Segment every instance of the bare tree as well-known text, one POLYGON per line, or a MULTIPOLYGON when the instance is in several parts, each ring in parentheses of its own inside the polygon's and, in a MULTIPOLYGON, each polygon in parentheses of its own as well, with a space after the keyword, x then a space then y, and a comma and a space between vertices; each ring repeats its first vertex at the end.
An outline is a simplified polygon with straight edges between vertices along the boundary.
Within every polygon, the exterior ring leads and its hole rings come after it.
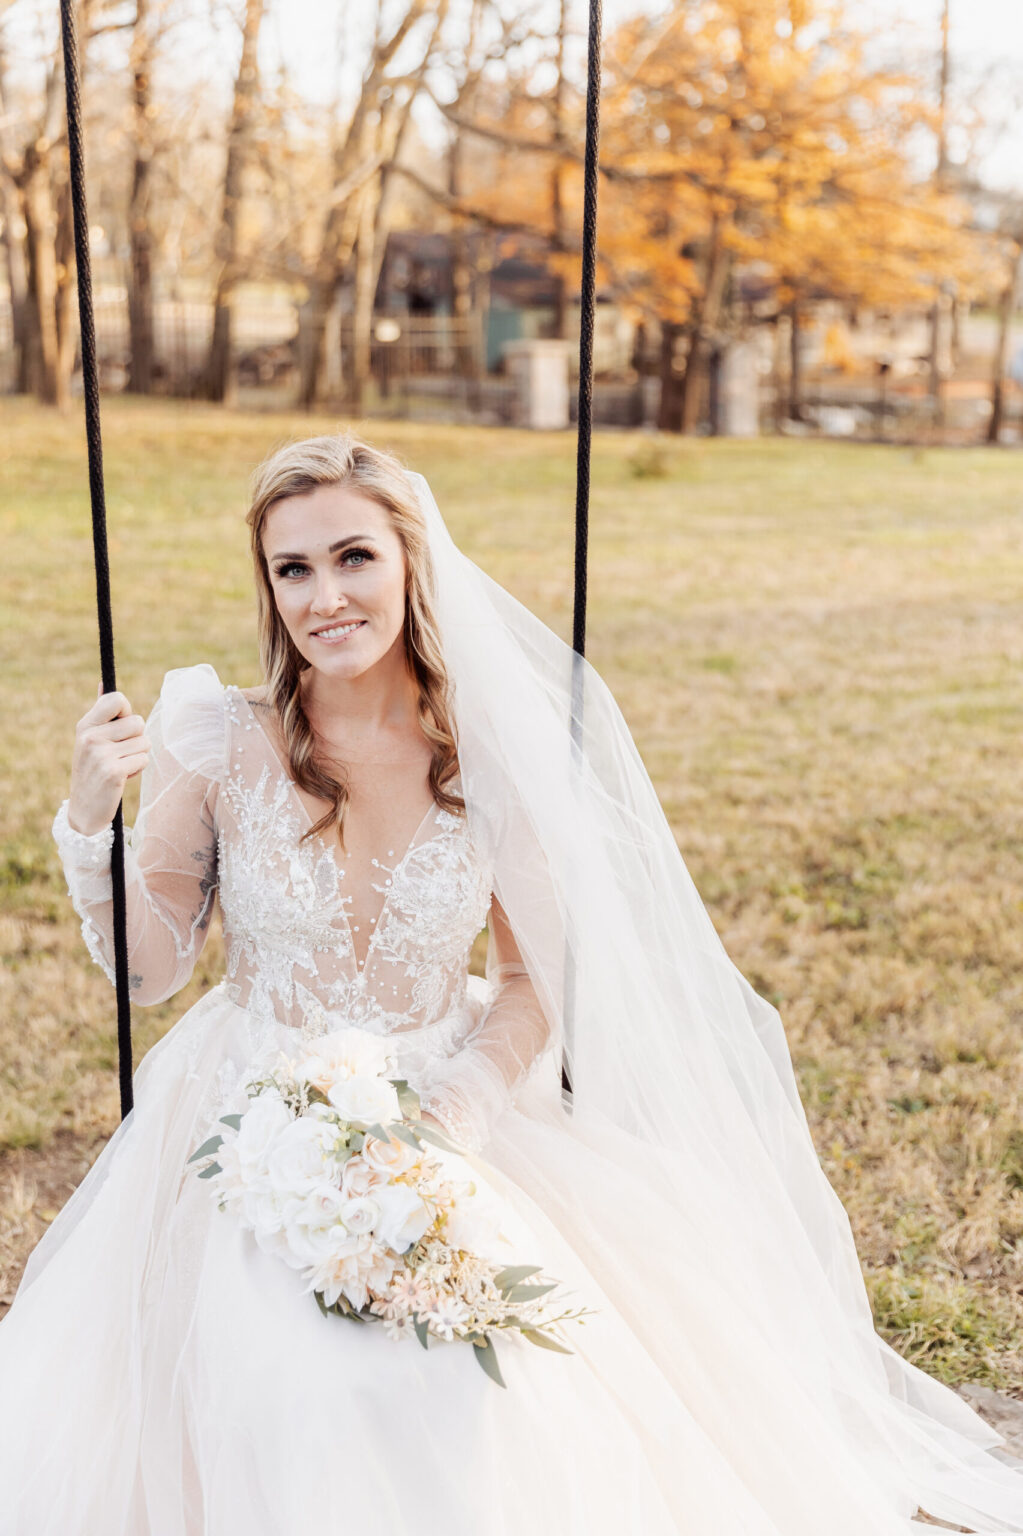
MULTIPOLYGON (((435 12, 428 0, 412 0, 388 36, 383 34, 383 0, 377 0, 373 42, 352 116, 335 149, 333 175, 334 185, 315 268, 310 276, 307 312, 307 344, 302 357, 300 400, 308 408, 317 397, 324 360, 327 318, 334 294, 358 242, 363 236, 362 277, 356 272, 357 308, 362 307, 355 331, 365 330, 366 286, 375 266, 371 247, 381 189, 379 171, 392 160, 399 146, 392 111, 385 108, 399 83, 387 74, 393 60, 419 20, 435 12)), ((356 343, 355 375, 368 371, 368 346, 364 334, 356 343)), ((439 32, 436 19, 416 73, 420 79, 439 32)))
POLYGON ((12 169, 17 162, 11 134, 11 118, 6 105, 4 52, 0 46, 0 214, 10 297, 14 346, 16 359, 16 389, 20 394, 31 390, 28 340, 30 328, 28 278, 24 240, 25 230, 19 193, 12 169))
POLYGON ((155 38, 151 0, 137 0, 131 43, 133 168, 128 211, 130 255, 129 310, 130 346, 129 389, 136 394, 152 393, 154 358, 153 291, 153 244, 151 216, 153 140, 152 129, 152 91, 151 78, 155 52, 155 38))
POLYGON ((58 331, 58 288, 56 179, 60 173, 54 163, 59 150, 63 101, 63 69, 59 43, 48 62, 41 109, 21 147, 5 145, 4 168, 15 190, 24 233, 25 301, 22 337, 23 362, 19 370, 27 389, 45 403, 65 406, 70 398, 69 376, 62 373, 62 360, 66 362, 66 352, 60 349, 58 331))
POLYGON ((999 305, 999 325, 992 381, 991 410, 988 432, 988 441, 993 444, 999 443, 1004 420, 1006 375, 1008 371, 1012 324, 1019 306, 1023 281, 1023 233, 1014 236, 1011 241, 1009 276, 999 305))
POLYGON ((257 110, 258 82, 258 41, 264 13, 264 0, 246 0, 242 34, 242 45, 229 129, 220 221, 215 247, 219 264, 215 292, 213 329, 205 381, 205 393, 211 401, 230 402, 236 397, 236 376, 233 364, 232 331, 232 296, 240 275, 240 219, 246 172, 251 159, 253 129, 257 110))
MULTIPOLYGON (((935 175, 935 185, 940 191, 946 187, 948 179, 948 98, 950 74, 950 0, 942 1, 938 104, 938 139, 935 175)), ((930 310, 930 390, 936 422, 941 423, 944 417, 943 362, 945 350, 943 343, 944 326, 950 318, 951 308, 945 286, 941 284, 930 310)))

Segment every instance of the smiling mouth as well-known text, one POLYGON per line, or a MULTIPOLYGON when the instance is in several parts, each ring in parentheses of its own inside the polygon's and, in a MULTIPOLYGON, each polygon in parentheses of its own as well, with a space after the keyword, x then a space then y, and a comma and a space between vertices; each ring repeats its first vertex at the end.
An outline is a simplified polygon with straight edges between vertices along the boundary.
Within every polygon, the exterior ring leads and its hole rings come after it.
POLYGON ((334 644, 344 641, 352 634, 365 625, 367 621, 362 620, 346 624, 335 626, 328 629, 313 632, 311 637, 329 644, 334 644))

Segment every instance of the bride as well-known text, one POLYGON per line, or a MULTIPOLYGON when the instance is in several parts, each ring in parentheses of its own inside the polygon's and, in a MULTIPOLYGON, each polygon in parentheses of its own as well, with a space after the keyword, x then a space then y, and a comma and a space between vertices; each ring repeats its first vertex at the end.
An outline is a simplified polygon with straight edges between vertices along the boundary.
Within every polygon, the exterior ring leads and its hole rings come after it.
POLYGON ((53 827, 90 954, 111 975, 110 821, 127 778, 142 772, 141 806, 126 854, 131 992, 143 1006, 171 996, 190 976, 220 898, 227 973, 145 1056, 135 1076, 135 1106, 33 1253, 0 1336, 0 1536, 294 1536, 375 1528, 410 1536, 910 1536, 921 1513, 978 1532, 1023 1532, 1023 1468, 1000 1449, 1005 1442, 950 1390, 906 1362, 875 1333, 848 1220, 814 1153, 779 1016, 730 962, 693 885, 621 713, 598 674, 454 546, 425 480, 376 447, 340 434, 281 447, 256 472, 250 515, 265 685, 243 691, 203 664, 169 672, 148 723, 118 693, 100 697, 78 724, 70 793, 53 827), (417 1341, 319 1312, 300 1275, 221 1210, 188 1159, 227 1108, 244 1105, 247 1068, 267 1050, 353 1025, 386 1039, 430 1126, 447 1137, 494 1202, 510 1249, 561 1281, 588 1315, 564 1328, 568 1355, 501 1334, 501 1391, 459 1342, 417 1341), (471 948, 487 925, 486 977, 469 975, 471 948))

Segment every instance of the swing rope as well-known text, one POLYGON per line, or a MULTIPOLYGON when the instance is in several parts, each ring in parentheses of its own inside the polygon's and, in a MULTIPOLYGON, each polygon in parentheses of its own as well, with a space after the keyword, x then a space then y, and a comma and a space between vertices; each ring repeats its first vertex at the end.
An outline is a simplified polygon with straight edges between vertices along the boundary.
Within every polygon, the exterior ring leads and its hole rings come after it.
MULTIPOLYGON (((60 0, 68 129, 68 140, 81 338, 81 355, 87 440, 102 686, 105 693, 116 690, 116 679, 95 332, 84 161, 79 56, 74 0, 60 0)), ((582 723, 582 693, 587 587, 588 514, 589 505, 598 173, 600 68, 602 0, 589 0, 589 11, 580 326, 573 630, 573 745, 578 748, 582 723)), ((123 814, 120 804, 114 816, 111 860, 120 1094, 122 1120, 133 1107, 131 1019, 126 913, 123 814)), ((569 1041, 575 978, 570 963, 566 980, 565 1037, 569 1041)), ((561 1074, 564 1093, 572 1093, 563 1045, 561 1074)))
MULTIPOLYGON (((81 354, 87 442, 102 688, 105 694, 116 690, 116 678, 100 418, 100 409, 85 176, 78 44, 74 0, 61 0, 60 9, 64 63, 70 169, 81 340, 81 354)), ((118 1049, 121 1115, 123 1120, 133 1106, 131 1021, 126 908, 123 813, 119 804, 113 820, 113 843, 111 857, 118 1049)))
MULTIPOLYGON (((602 0, 589 0, 589 11, 580 318, 579 380, 578 384, 573 639, 571 739, 573 755, 577 762, 580 754, 583 722, 586 607, 591 441, 599 141, 600 64, 602 19, 602 0)), ((575 961, 566 937, 562 1056, 561 1069, 562 1099, 566 1109, 571 1111, 573 1090, 566 1059, 572 1046, 575 1005, 575 961)))

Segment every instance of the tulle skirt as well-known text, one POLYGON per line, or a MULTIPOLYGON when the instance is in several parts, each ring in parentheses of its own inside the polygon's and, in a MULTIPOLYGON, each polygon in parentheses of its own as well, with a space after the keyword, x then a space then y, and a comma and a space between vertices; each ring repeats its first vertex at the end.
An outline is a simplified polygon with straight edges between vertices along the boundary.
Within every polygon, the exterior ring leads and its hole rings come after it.
POLYGON ((862 1340, 807 1338, 792 1295, 793 1333, 779 1338, 763 1325, 756 1268, 724 1211, 704 1210, 698 1187, 689 1192, 687 1229, 657 1191, 648 1148, 579 1109, 565 1111, 554 1079, 530 1082, 472 1167, 504 1203, 504 1228, 522 1257, 561 1281, 570 1306, 593 1309, 583 1321, 564 1324, 573 1355, 550 1353, 509 1332, 496 1340, 505 1389, 484 1374, 466 1343, 390 1339, 381 1327, 322 1316, 302 1279, 221 1211, 186 1160, 207 1130, 212 1089, 236 1078, 252 1048, 247 1016, 217 987, 190 1010, 146 1056, 135 1075, 135 1106, 35 1250, 0 1336, 0 1534, 22 1536, 331 1536, 372 1527, 396 1536, 838 1536, 909 1536, 918 1506, 950 1522, 983 1512, 978 1532, 1023 1532, 1023 1471, 997 1452, 1004 1441, 950 1391, 904 1364, 874 1335, 865 1309, 862 1340), (852 1364, 868 1343, 878 1362, 874 1372, 852 1364))

